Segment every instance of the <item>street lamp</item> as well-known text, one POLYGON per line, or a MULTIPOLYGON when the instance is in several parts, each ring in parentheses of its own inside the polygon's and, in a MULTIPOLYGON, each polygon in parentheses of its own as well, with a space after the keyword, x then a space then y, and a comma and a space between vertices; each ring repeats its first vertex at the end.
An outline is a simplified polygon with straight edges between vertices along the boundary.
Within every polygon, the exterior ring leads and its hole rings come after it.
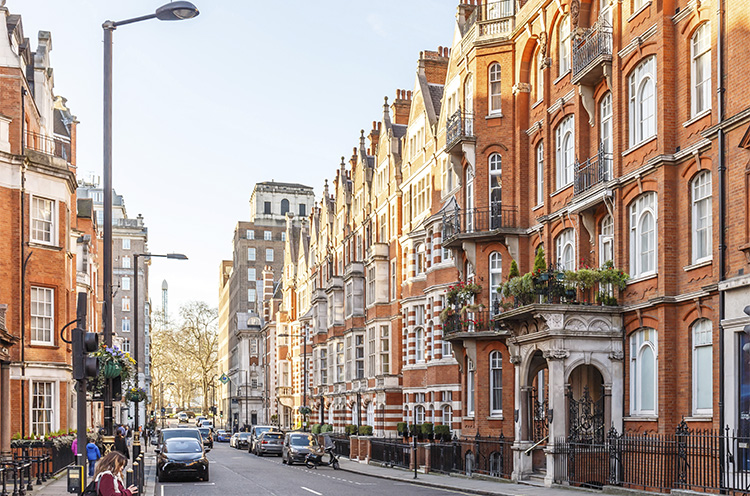
MULTIPOLYGON (((189 258, 183 254, 173 253, 164 255, 147 253, 133 254, 134 262, 134 300, 135 304, 134 313, 134 356, 136 361, 135 382, 135 388, 139 388, 139 370, 140 366, 139 345, 139 315, 140 311, 139 298, 139 286, 138 261, 139 257, 151 258, 156 257, 180 260, 186 260, 189 258)), ((136 402, 134 421, 134 431, 138 433, 139 423, 139 407, 136 402)))
MULTIPOLYGON (((104 341, 107 346, 112 347, 112 279, 113 275, 112 266, 112 80, 113 68, 112 63, 113 31, 119 26, 155 18, 168 21, 173 20, 189 19, 198 15, 199 11, 192 3, 185 1, 178 1, 169 3, 158 8, 153 14, 119 21, 105 21, 102 26, 104 34, 103 80, 104 84, 103 99, 103 174, 104 180, 103 259, 103 280, 104 292, 103 319, 104 341)), ((111 387, 108 380, 105 390, 104 403, 104 426, 106 435, 111 436, 113 431, 111 387)))

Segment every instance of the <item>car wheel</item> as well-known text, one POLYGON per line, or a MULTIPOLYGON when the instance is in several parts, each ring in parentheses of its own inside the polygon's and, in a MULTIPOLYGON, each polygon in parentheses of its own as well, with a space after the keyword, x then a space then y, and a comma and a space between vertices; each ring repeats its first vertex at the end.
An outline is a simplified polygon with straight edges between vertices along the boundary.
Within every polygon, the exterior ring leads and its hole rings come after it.
POLYGON ((209 482, 209 472, 208 468, 207 468, 204 475, 203 480, 205 482, 209 482))

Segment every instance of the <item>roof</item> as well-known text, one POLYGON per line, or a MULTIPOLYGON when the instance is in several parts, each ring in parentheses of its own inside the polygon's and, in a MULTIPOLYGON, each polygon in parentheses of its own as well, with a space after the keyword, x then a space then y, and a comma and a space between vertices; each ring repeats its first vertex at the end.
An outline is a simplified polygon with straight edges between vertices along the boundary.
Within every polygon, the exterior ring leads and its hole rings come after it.
POLYGON ((275 186, 279 187, 298 188, 313 190, 313 188, 309 186, 296 183, 290 183, 271 181, 262 182, 256 183, 256 186, 275 186))
POLYGON ((441 107, 441 102, 444 91, 444 86, 430 83, 428 84, 430 95, 436 114, 439 114, 441 107))
POLYGON ((399 138, 403 137, 406 133, 407 127, 406 125, 396 124, 392 124, 393 133, 395 137, 399 138))

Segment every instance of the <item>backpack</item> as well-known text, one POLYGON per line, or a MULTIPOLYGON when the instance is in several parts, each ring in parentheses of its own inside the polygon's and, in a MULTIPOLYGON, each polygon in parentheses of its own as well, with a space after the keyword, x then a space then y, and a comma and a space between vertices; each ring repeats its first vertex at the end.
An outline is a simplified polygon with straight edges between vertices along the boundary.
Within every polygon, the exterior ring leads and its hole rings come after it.
POLYGON ((98 496, 99 482, 94 480, 92 480, 85 488, 81 496, 98 496))

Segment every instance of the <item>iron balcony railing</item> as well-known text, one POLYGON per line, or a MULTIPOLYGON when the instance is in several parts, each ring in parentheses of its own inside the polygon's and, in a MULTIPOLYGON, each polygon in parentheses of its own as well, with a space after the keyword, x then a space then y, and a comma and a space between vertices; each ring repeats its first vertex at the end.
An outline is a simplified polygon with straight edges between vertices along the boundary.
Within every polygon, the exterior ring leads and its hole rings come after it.
POLYGON ((449 240, 461 234, 472 234, 489 233, 501 229, 518 227, 518 207, 494 204, 489 207, 451 210, 444 213, 442 226, 444 243, 449 240))
POLYGON ((71 145, 70 143, 58 138, 49 137, 39 133, 28 131, 26 134, 26 139, 25 148, 32 150, 51 156, 57 157, 63 159, 67 162, 71 162, 71 145))
POLYGON ((473 312, 467 311, 458 311, 455 313, 447 316, 443 324, 443 328, 446 335, 459 332, 478 332, 495 330, 498 325, 493 318, 495 313, 488 310, 482 310, 473 312))
POLYGON ((459 109, 450 116, 448 117, 446 125, 446 148, 450 148, 459 142, 464 139, 474 139, 473 126, 473 114, 468 112, 463 112, 459 106, 459 109))
POLYGON ((606 20, 602 18, 580 36, 573 43, 573 71, 572 75, 573 79, 586 70, 589 65, 601 57, 605 57, 610 61, 612 54, 612 27, 606 20))
POLYGON ((599 151, 595 156, 588 158, 585 162, 575 164, 574 187, 574 194, 582 193, 596 185, 608 181, 612 179, 613 163, 613 154, 609 152, 605 152, 603 146, 600 146, 599 151))

